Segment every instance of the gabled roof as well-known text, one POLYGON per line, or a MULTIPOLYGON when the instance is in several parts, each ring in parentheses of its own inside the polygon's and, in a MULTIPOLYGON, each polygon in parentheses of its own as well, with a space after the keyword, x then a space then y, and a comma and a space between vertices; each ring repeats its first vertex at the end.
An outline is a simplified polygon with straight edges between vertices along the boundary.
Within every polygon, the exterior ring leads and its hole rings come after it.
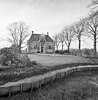
MULTIPOLYGON (((41 36, 43 35, 41 34, 35 34, 33 33, 28 41, 39 41, 41 36)), ((48 35, 44 35, 45 37, 46 42, 54 42, 52 38, 48 35)))

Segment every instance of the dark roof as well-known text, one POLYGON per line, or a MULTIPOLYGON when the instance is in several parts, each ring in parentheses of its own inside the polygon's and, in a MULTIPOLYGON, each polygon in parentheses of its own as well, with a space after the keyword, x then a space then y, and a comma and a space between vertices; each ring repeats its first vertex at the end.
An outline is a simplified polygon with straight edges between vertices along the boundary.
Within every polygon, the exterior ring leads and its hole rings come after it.
MULTIPOLYGON (((35 34, 33 33, 28 41, 39 41, 42 34, 35 34)), ((54 42, 52 38, 48 35, 44 35, 45 37, 46 42, 54 42)))

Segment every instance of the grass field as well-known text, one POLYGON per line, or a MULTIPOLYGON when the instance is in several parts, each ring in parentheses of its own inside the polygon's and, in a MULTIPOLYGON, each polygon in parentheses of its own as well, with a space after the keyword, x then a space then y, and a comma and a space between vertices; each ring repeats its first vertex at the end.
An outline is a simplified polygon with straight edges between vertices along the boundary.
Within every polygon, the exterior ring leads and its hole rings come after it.
POLYGON ((72 75, 65 78, 61 80, 61 79, 58 80, 51 84, 46 85, 48 86, 43 86, 42 89, 34 90, 34 92, 27 92, 15 95, 11 97, 7 98, 0 98, 0 100, 98 100, 98 71, 94 71, 90 72, 89 71, 87 72, 79 72, 72 74, 72 75))
POLYGON ((77 63, 87 63, 91 61, 89 61, 85 58, 80 57, 76 56, 68 55, 62 55, 48 54, 30 54, 29 57, 32 61, 36 61, 41 64, 45 66, 49 66, 49 67, 53 66, 66 64, 77 63))
POLYGON ((41 74, 43 74, 47 72, 60 69, 64 68, 77 66, 82 65, 88 65, 93 63, 87 60, 87 59, 75 56, 68 55, 62 56, 64 55, 37 55, 33 54, 35 55, 29 55, 29 56, 32 61, 36 61, 41 64, 36 65, 31 66, 33 67, 13 67, 6 70, 1 70, 0 73, 0 85, 2 85, 8 82, 14 82, 22 79, 27 78, 41 74))

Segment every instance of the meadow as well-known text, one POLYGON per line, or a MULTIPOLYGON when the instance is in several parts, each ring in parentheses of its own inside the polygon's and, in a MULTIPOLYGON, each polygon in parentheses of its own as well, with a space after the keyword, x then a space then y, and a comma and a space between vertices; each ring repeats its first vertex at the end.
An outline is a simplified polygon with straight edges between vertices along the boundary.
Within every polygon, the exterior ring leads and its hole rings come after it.
POLYGON ((32 61, 36 61, 44 66, 48 67, 52 67, 58 65, 68 64, 77 63, 91 63, 91 60, 87 59, 88 58, 78 57, 80 56, 67 55, 53 54, 30 54, 28 55, 31 60, 32 61))
POLYGON ((53 83, 50 83, 45 86, 44 85, 41 89, 37 89, 32 92, 26 92, 14 95, 12 97, 6 98, 0 98, 0 100, 98 100, 98 71, 85 71, 83 72, 79 72, 73 73, 73 74, 62 79, 57 80, 53 83))

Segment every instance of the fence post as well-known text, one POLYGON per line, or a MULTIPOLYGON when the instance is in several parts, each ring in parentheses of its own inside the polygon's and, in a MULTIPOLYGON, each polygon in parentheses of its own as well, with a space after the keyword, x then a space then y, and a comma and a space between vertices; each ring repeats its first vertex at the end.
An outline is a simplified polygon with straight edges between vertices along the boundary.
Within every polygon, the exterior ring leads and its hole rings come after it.
POLYGON ((31 93, 33 90, 33 83, 31 81, 31 93))
POLYGON ((11 96, 11 92, 12 86, 10 86, 9 89, 9 98, 11 96))
POLYGON ((45 85, 47 85, 47 76, 45 79, 45 85))
POLYGON ((39 80, 39 87, 41 90, 41 80, 39 80))
POLYGON ((22 93, 22 84, 20 84, 20 93, 22 93))

